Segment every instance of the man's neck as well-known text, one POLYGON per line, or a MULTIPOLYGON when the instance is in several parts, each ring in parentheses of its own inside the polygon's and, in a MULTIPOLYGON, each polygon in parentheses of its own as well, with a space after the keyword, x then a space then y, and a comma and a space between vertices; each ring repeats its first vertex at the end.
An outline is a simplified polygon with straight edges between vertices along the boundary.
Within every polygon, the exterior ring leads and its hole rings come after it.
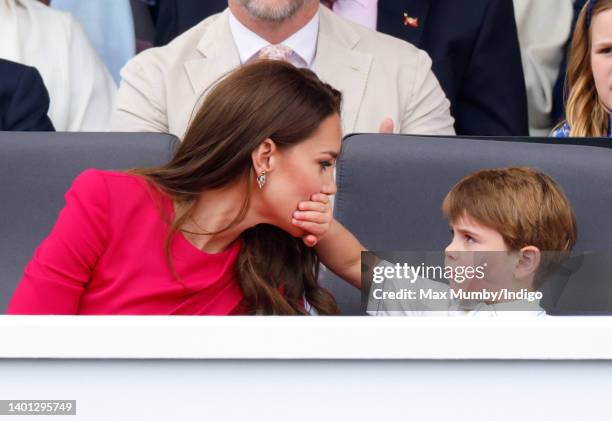
POLYGON ((302 28, 314 17, 318 10, 319 6, 319 1, 314 1, 306 3, 302 9, 297 12, 290 18, 282 22, 278 22, 266 21, 255 19, 251 16, 234 0, 230 0, 228 3, 230 10, 237 20, 250 30, 272 44, 277 44, 281 43, 302 28))

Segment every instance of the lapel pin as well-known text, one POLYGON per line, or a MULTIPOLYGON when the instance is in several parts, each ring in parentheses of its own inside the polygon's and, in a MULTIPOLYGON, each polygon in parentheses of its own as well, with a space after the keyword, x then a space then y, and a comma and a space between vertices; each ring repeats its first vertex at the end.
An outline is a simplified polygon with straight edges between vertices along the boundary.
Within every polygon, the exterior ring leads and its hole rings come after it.
POLYGON ((409 26, 413 28, 418 28, 419 26, 418 18, 412 17, 410 16, 406 13, 404 13, 404 22, 403 22, 405 26, 409 26))

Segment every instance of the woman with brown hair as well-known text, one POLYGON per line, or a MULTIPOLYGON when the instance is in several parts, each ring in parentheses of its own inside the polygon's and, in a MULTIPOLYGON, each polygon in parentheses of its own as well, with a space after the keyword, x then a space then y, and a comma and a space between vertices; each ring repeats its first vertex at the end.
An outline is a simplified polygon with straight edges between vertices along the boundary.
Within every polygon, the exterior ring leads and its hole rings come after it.
POLYGON ((552 133, 552 137, 612 137, 612 118, 611 114, 612 106, 612 0, 588 0, 579 15, 571 45, 566 86, 568 94, 566 105, 566 121, 562 122, 552 133))
POLYGON ((173 159, 164 166, 121 172, 87 170, 78 177, 66 195, 66 204, 50 236, 40 245, 28 266, 9 306, 9 314, 307 314, 313 310, 320 314, 338 314, 338 308, 332 295, 317 283, 319 260, 352 284, 360 286, 360 243, 332 217, 329 198, 336 190, 332 167, 341 149, 340 93, 318 79, 313 72, 278 61, 262 61, 240 68, 218 83, 206 97, 173 159))

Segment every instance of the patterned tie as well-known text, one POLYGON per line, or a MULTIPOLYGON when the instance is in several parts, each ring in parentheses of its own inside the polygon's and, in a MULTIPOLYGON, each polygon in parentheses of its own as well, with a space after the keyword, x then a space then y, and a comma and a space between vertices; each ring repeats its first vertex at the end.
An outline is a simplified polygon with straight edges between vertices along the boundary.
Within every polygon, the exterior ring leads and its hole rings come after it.
POLYGON ((282 44, 273 44, 265 47, 260 50, 257 54, 257 58, 261 59, 280 60, 290 62, 294 51, 290 48, 282 44))

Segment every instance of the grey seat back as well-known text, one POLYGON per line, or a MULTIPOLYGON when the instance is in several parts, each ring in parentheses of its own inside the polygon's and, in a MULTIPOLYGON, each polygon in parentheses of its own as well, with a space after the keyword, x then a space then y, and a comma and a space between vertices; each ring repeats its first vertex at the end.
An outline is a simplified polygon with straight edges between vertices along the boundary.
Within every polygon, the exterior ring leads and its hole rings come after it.
MULTIPOLYGON (((344 141, 342 154, 337 165, 338 194, 335 199, 335 217, 360 239, 367 249, 383 251, 428 251, 443 250, 450 240, 448 225, 441 213, 441 202, 452 186, 463 177, 479 169, 512 166, 526 166, 540 169, 555 179, 562 187, 572 203, 577 219, 579 237, 575 250, 612 251, 612 219, 609 215, 612 208, 612 154, 609 141, 555 141, 551 139, 487 139, 445 138, 372 134, 348 136, 344 141)), ((362 314, 359 291, 333 276, 327 276, 324 282, 336 296, 344 314, 362 314)))
POLYGON ((169 160, 178 141, 173 136, 161 134, 115 133, 48 133, 0 132, 0 314, 4 313, 14 290, 22 276, 24 267, 31 258, 38 244, 47 236, 64 204, 64 195, 75 177, 87 168, 110 169, 123 169, 159 165, 169 160))

